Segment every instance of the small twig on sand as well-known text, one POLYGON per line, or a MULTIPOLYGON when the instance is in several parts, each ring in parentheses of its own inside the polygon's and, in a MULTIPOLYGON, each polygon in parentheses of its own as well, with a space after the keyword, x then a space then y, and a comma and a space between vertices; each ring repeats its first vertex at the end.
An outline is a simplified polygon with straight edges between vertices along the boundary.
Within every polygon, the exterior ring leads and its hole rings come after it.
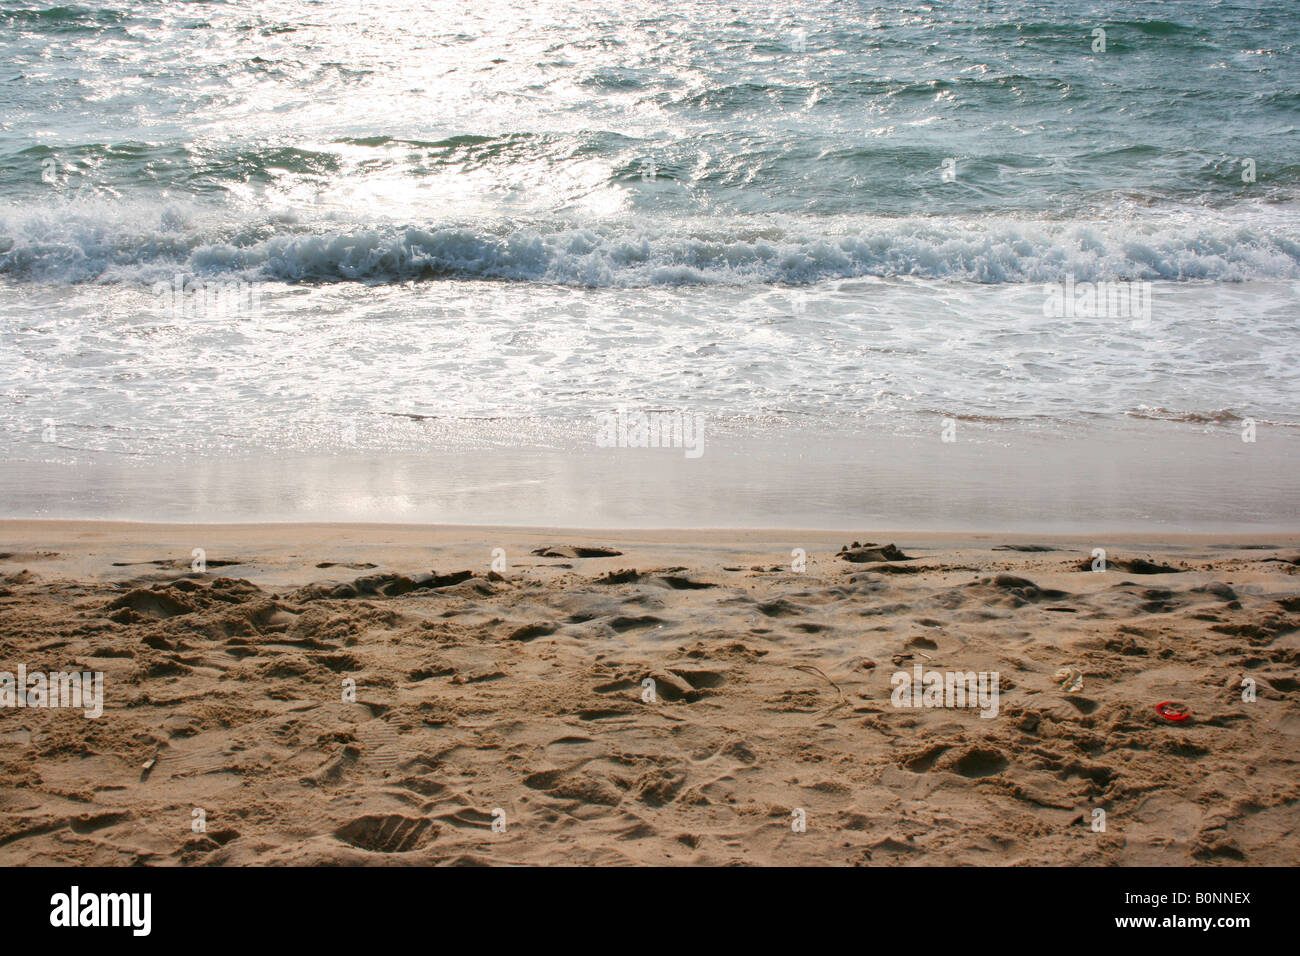
POLYGON ((812 665, 790 665, 795 669, 818 674, 835 688, 841 700, 824 711, 819 711, 813 714, 813 720, 823 719, 850 702, 840 686, 824 672, 819 668, 812 665))
POLYGON ((846 699, 842 690, 836 682, 834 681, 819 668, 812 665, 789 665, 796 669, 816 673, 822 677, 835 688, 840 695, 842 700, 846 699))
POLYGON ((841 700, 823 711, 819 711, 813 714, 813 720, 819 720, 824 719, 839 709, 846 706, 848 702, 845 700, 841 700))

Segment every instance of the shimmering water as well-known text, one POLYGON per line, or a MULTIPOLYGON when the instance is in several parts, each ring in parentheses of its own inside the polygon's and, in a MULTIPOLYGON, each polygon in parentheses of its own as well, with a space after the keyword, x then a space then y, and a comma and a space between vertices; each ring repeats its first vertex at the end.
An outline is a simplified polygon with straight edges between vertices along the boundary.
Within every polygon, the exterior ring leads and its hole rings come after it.
MULTIPOLYGON (((152 513, 126 489, 108 505, 75 489, 127 463, 170 469, 239 455, 253 471, 284 455, 354 456, 372 466, 390 456, 591 447, 593 414, 614 407, 687 409, 737 437, 730 454, 811 428, 836 440, 938 441, 944 421, 961 423, 962 439, 1010 449, 1051 437, 1104 450, 1114 428, 1158 442, 1189 431, 1217 450, 1254 422, 1271 469, 1299 463, 1300 387, 1300 16, 1289 2, 1204 3, 693 3, 125 2, 62 6, 0 0, 0 443, 5 513, 152 513), (1049 311, 1052 283, 1149 282, 1149 316, 1049 311), (36 466, 73 475, 47 495, 36 466)), ((261 493, 240 515, 293 517, 297 507, 261 493)), ((778 494, 743 520, 779 524, 790 501, 778 494)), ((1210 450, 1186 472, 1217 471, 1225 488, 1233 466, 1210 450)), ((212 499, 182 512, 219 518, 230 510, 212 499)), ((833 517, 862 510, 846 499, 819 512, 833 517)), ((514 519, 552 520, 536 503, 514 519)), ((994 477, 953 473, 957 486, 994 477)), ((1269 478, 1270 497, 1292 490, 1269 478)), ((359 509, 382 519, 389 504, 359 509)))

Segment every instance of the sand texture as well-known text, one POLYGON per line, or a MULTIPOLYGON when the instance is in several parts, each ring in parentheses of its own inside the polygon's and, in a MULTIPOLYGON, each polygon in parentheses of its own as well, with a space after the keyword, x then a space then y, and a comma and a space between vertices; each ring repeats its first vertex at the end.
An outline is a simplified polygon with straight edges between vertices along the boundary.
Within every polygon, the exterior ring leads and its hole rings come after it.
POLYGON ((380 526, 166 526, 11 521, 0 523, 0 669, 103 671, 105 711, 97 720, 71 709, 0 709, 0 864, 924 864, 1300 864, 1300 542, 1294 538, 1137 540, 811 532, 596 532, 380 526), (891 675, 914 667, 1000 674, 999 714, 985 719, 973 708, 896 708, 891 700, 891 675), (1165 699, 1189 704, 1193 718, 1172 724, 1153 710, 1165 699), (1090 570, 1092 548, 1107 548, 1108 571, 1090 570), (191 571, 192 549, 202 547, 208 567, 191 571), (807 551, 807 570, 792 571, 796 547, 807 551), (507 565, 491 571, 493 548, 507 565))

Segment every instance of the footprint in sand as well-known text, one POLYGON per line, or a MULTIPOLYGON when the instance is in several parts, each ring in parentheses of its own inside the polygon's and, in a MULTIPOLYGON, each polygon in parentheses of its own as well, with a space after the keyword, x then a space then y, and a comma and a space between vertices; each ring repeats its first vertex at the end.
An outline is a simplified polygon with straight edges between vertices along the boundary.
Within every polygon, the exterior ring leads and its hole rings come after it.
POLYGON ((381 719, 374 719, 358 725, 355 736, 362 749, 364 762, 386 776, 396 770, 402 758, 399 736, 387 722, 381 719))
POLYGON ((367 815, 353 820, 336 830, 334 835, 344 842, 360 849, 380 853, 404 853, 421 848, 431 842, 439 830, 429 819, 404 817, 399 815, 373 816, 367 815))

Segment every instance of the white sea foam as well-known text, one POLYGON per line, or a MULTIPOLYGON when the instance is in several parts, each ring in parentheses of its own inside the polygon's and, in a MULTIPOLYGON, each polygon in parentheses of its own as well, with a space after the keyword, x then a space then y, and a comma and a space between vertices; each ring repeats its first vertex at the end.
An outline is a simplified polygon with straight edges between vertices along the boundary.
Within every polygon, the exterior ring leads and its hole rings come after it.
POLYGON ((1300 278, 1300 245, 1294 226, 1250 227, 1234 217, 1151 218, 1114 224, 946 218, 871 219, 843 217, 792 222, 774 218, 717 221, 651 220, 626 224, 557 222, 516 226, 295 223, 283 217, 236 223, 223 222, 201 209, 179 213, 175 207, 91 204, 9 210, 0 214, 0 275, 57 284, 91 281, 151 283, 180 272, 204 276, 231 272, 246 280, 389 282, 441 277, 515 280, 590 287, 637 287, 703 284, 797 284, 837 278, 904 276, 995 283, 1125 280, 1242 280, 1300 278))

